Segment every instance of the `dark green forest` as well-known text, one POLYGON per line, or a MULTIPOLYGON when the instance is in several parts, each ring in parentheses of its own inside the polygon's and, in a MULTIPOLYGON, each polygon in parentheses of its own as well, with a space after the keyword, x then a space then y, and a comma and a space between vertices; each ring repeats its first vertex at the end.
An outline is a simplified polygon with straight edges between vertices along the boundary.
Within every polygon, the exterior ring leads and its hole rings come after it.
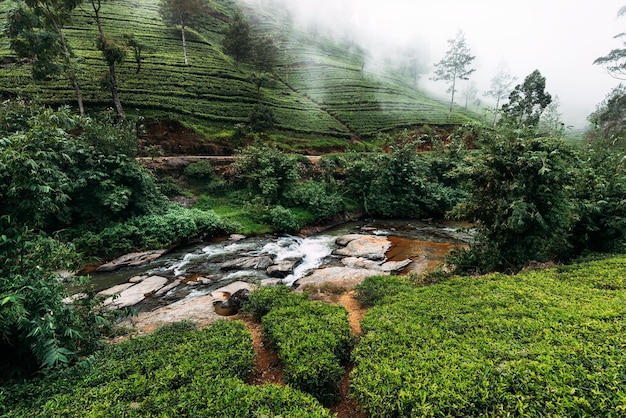
MULTIPOLYGON (((355 42, 296 26, 291 16, 276 3, 254 8, 232 1, 0 0, 0 252, 0 416, 334 416, 330 409, 340 398, 339 382, 349 372, 350 394, 364 416, 621 416, 626 407, 623 332, 626 237, 626 92, 620 83, 589 116, 587 132, 571 135, 549 110, 553 99, 539 69, 508 90, 503 107, 484 114, 429 97, 415 86, 415 69, 405 61, 387 62, 375 72, 366 67, 367 52, 355 42), (241 321, 221 321, 201 331, 186 321, 115 345, 106 341, 121 332, 115 324, 133 312, 108 310, 94 293, 69 303, 69 288, 90 278, 71 273, 134 251, 181 247, 191 242, 232 234, 297 234, 306 227, 327 225, 354 216, 378 219, 454 219, 471 224, 472 242, 448 254, 445 265, 421 275, 372 277, 357 287, 355 294, 365 313, 362 336, 351 335, 345 307, 312 300, 284 286, 264 287, 252 293, 243 311, 249 320, 258 323, 284 370, 286 385, 251 385, 254 357, 250 332, 241 321), (226 167, 204 159, 169 171, 153 163, 160 157, 174 155, 172 143, 231 157, 226 167)), ((436 64, 438 78, 452 85, 474 70, 464 38, 456 35, 445 58, 436 64)), ((618 50, 597 61, 625 66, 618 50)))

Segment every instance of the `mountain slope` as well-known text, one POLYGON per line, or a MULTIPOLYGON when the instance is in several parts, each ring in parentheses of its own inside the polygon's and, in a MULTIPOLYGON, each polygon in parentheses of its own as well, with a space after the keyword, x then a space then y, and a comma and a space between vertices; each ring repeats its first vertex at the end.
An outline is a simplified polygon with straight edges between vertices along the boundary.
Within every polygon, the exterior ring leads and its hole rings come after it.
MULTIPOLYGON (((456 114, 448 122, 446 106, 410 88, 407 81, 392 73, 376 74, 364 70, 363 52, 352 43, 313 34, 296 27, 288 17, 267 5, 260 9, 243 8, 254 26, 273 36, 279 46, 280 54, 275 80, 262 87, 260 94, 251 79, 252 69, 244 65, 236 69, 232 59, 221 51, 222 32, 232 17, 236 6, 233 0, 210 0, 211 12, 187 32, 190 67, 183 66, 182 46, 179 28, 165 26, 158 12, 159 0, 112 0, 103 4, 102 12, 104 32, 120 41, 124 35, 132 35, 147 47, 141 71, 137 74, 131 51, 125 63, 119 67, 120 96, 127 112, 141 114, 149 118, 192 120, 208 127, 205 131, 220 132, 232 131, 235 124, 246 122, 258 104, 267 105, 275 116, 277 129, 290 132, 343 138, 372 136, 379 132, 415 125, 457 123, 464 121, 467 117, 456 114)), ((90 4, 84 3, 77 11, 66 32, 80 68, 79 79, 86 106, 93 110, 110 107, 109 94, 100 88, 98 78, 106 69, 100 54, 94 46, 97 30, 92 18, 90 4)), ((4 97, 11 95, 38 96, 42 101, 55 105, 76 103, 68 81, 63 79, 44 82, 32 82, 28 65, 17 62, 8 49, 8 40, 0 40, 0 56, 3 63, 0 73, 0 93, 4 97)), ((0 2, 0 20, 4 20, 12 1, 0 2)))

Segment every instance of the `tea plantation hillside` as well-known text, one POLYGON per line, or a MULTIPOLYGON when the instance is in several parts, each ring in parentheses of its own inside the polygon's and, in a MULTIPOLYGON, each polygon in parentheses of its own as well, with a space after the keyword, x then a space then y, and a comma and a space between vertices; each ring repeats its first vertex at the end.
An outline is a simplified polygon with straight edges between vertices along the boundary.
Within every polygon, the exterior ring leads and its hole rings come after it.
MULTIPOLYGON (((198 24, 187 28, 189 66, 184 66, 180 27, 166 27, 159 12, 159 0, 112 0, 103 3, 101 13, 104 33, 119 42, 129 35, 145 46, 139 73, 131 50, 118 71, 121 101, 127 113, 141 115, 151 119, 177 119, 188 123, 215 137, 231 132, 236 124, 247 122, 260 104, 270 109, 275 121, 274 129, 295 133, 339 138, 366 137, 381 132, 414 125, 460 123, 467 117, 456 113, 448 120, 446 105, 427 97, 409 86, 410 82, 396 73, 388 72, 377 74, 364 70, 364 52, 351 42, 334 40, 322 34, 313 34, 295 25, 286 14, 268 8, 260 10, 242 9, 257 33, 269 34, 278 46, 279 54, 273 77, 260 88, 254 83, 254 70, 244 63, 237 68, 232 58, 223 52, 223 31, 230 23, 238 6, 231 0, 221 1, 207 0, 211 10, 198 24)), ((75 11, 72 22, 66 27, 66 36, 79 66, 78 77, 86 107, 92 112, 111 107, 110 93, 101 88, 99 78, 107 68, 96 45, 97 29, 90 4, 86 1, 75 11)), ((38 97, 43 102, 54 105, 68 104, 75 106, 74 92, 66 78, 38 83, 32 80, 29 63, 18 60, 9 49, 7 39, 4 35, 0 41, 0 96, 38 97)), ((0 6, 0 24, 5 23, 8 12, 16 1, 1 1, 0 6)))

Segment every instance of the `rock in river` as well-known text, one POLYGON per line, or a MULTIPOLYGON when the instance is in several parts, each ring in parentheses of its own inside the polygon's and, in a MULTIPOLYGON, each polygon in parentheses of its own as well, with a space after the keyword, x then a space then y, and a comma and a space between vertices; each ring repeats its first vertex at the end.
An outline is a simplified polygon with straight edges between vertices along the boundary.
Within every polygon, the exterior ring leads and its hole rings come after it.
POLYGON ((336 243, 339 245, 345 245, 345 248, 340 248, 334 251, 333 254, 351 257, 361 257, 373 260, 385 260, 385 255, 391 246, 391 242, 384 236, 363 235, 355 234, 351 234, 337 238, 336 243))
POLYGON ((101 266, 96 269, 97 272, 108 272, 127 267, 136 267, 145 264, 158 258, 164 254, 169 250, 157 250, 155 251, 138 252, 127 254, 101 266))
POLYGON ((236 270, 264 270, 268 268, 273 263, 273 259, 268 256, 247 256, 228 261, 221 264, 220 265, 221 270, 227 270, 225 271, 236 270))
MULTIPOLYGON (((101 294, 108 295, 119 292, 119 296, 110 298, 105 301, 104 304, 116 308, 120 308, 132 306, 144 300, 148 296, 153 294, 167 284, 168 279, 158 276, 152 276, 139 283, 129 286, 123 289, 120 287, 113 288, 106 291, 101 292, 101 294)), ((130 284, 128 283, 122 286, 130 284)))

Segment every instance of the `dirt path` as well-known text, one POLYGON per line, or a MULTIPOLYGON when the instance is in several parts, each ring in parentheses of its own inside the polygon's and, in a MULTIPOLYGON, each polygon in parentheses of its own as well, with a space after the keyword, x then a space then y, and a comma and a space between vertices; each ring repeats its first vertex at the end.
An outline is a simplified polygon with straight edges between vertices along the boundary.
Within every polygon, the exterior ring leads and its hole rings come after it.
POLYGON ((255 353, 255 371, 248 383, 255 385, 261 385, 266 383, 284 385, 284 379, 280 362, 276 353, 268 347, 268 345, 264 340, 262 325, 254 322, 250 319, 243 319, 252 335, 253 339, 253 345, 255 353))
MULTIPOLYGON (((255 362, 256 370, 248 382, 254 385, 261 385, 266 383, 284 385, 284 377, 278 356, 263 340, 263 334, 262 325, 253 321, 249 318, 239 318, 244 321, 252 335, 255 354, 255 362)), ((331 408, 331 412, 335 413, 338 418, 366 418, 365 413, 361 411, 358 402, 349 397, 350 383, 350 374, 354 365, 349 364, 339 387, 339 401, 331 408)), ((341 295, 335 300, 326 301, 332 303, 336 303, 345 307, 349 315, 349 321, 353 335, 357 337, 362 334, 360 323, 365 314, 366 310, 361 308, 352 291, 341 295)))

